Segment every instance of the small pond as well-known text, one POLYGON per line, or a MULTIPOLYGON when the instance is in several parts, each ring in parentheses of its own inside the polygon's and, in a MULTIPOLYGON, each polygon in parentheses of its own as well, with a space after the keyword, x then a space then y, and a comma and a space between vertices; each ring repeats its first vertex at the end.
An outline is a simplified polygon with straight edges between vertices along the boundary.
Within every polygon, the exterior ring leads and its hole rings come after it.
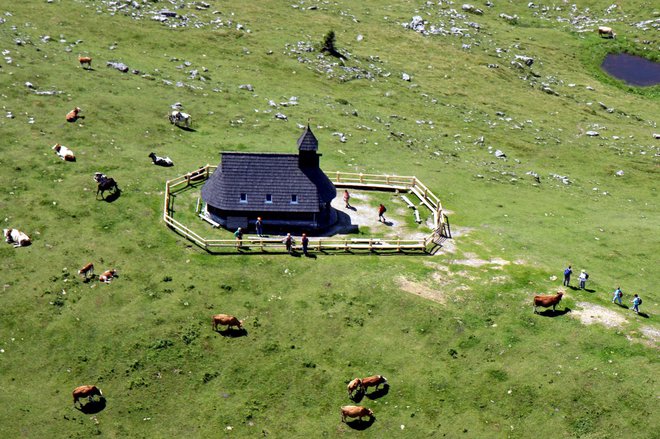
POLYGON ((660 84, 660 64, 646 59, 642 57, 623 53, 619 54, 608 54, 603 62, 601 66, 603 70, 612 76, 625 82, 630 85, 641 86, 651 86, 660 84))

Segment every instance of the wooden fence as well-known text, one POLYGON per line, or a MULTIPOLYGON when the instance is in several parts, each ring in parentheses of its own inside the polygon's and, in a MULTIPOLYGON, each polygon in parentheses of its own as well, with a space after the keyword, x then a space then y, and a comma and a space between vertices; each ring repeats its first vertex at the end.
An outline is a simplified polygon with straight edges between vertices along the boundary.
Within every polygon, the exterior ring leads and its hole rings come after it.
MULTIPOLYGON (((322 252, 341 251, 348 252, 357 251, 380 252, 428 252, 430 248, 437 246, 442 238, 450 237, 447 218, 442 209, 440 199, 415 177, 379 175, 356 173, 335 172, 327 174, 336 187, 353 188, 365 190, 383 190, 409 193, 415 195, 433 214, 433 230, 429 236, 419 239, 343 238, 310 238, 308 250, 322 252)), ((206 250, 237 248, 236 239, 206 239, 174 219, 171 207, 171 199, 174 193, 196 182, 207 180, 218 166, 207 165, 194 171, 167 181, 165 187, 163 219, 168 226, 206 250)), ((279 238, 244 238, 241 244, 243 248, 265 252, 272 250, 280 252, 285 250, 284 241, 279 238)), ((296 251, 301 248, 298 242, 296 247, 296 251)))

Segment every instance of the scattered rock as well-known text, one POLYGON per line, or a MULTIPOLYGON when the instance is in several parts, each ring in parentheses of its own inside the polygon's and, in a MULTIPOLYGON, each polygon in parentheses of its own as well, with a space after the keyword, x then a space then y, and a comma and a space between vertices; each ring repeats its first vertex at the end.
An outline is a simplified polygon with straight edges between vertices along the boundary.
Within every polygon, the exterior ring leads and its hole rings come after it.
POLYGON ((250 91, 250 92, 254 91, 254 87, 250 84, 241 84, 243 85, 239 85, 239 89, 250 91))

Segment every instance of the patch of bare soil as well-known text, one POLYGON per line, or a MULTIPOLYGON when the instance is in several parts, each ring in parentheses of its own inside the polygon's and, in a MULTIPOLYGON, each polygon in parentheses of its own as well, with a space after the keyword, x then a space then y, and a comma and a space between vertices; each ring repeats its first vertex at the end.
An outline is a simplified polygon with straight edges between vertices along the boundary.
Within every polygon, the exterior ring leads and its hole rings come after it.
POLYGON ((402 290, 433 301, 444 304, 447 300, 446 292, 434 289, 431 286, 424 282, 414 282, 400 276, 395 279, 395 281, 402 290))
POLYGON ((579 319, 584 324, 588 324, 599 323, 611 328, 620 327, 629 321, 617 311, 587 302, 576 302, 577 305, 583 309, 579 310, 574 310, 570 315, 579 319))
POLYGON ((466 259, 458 259, 450 261, 454 264, 464 265, 474 267, 480 267, 486 265, 493 269, 502 269, 505 265, 509 265, 511 262, 500 258, 493 258, 489 260, 479 259, 476 254, 469 253, 465 253, 466 259))
POLYGON ((648 326, 641 326, 640 330, 644 336, 650 340, 650 343, 651 341, 656 348, 660 342, 660 330, 657 330, 659 329, 648 326))

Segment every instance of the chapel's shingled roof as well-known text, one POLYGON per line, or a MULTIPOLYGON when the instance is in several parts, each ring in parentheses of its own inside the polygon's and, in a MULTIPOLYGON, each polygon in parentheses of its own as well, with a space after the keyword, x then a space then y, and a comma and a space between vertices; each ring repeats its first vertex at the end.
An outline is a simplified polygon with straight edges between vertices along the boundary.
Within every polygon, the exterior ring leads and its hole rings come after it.
MULTIPOLYGON (((287 212, 319 212, 319 203, 328 203, 337 196, 335 187, 325 174, 317 167, 299 168, 299 158, 296 154, 223 152, 221 156, 221 163, 202 189, 202 199, 210 205, 219 209, 235 211, 287 212), (241 202, 241 194, 246 194, 248 202, 241 202), (291 203, 292 194, 297 196, 297 203, 291 203), (271 195, 272 203, 266 203, 266 195, 271 195)), ((304 144, 312 139, 317 140, 310 131, 306 130, 299 142, 304 144)))

